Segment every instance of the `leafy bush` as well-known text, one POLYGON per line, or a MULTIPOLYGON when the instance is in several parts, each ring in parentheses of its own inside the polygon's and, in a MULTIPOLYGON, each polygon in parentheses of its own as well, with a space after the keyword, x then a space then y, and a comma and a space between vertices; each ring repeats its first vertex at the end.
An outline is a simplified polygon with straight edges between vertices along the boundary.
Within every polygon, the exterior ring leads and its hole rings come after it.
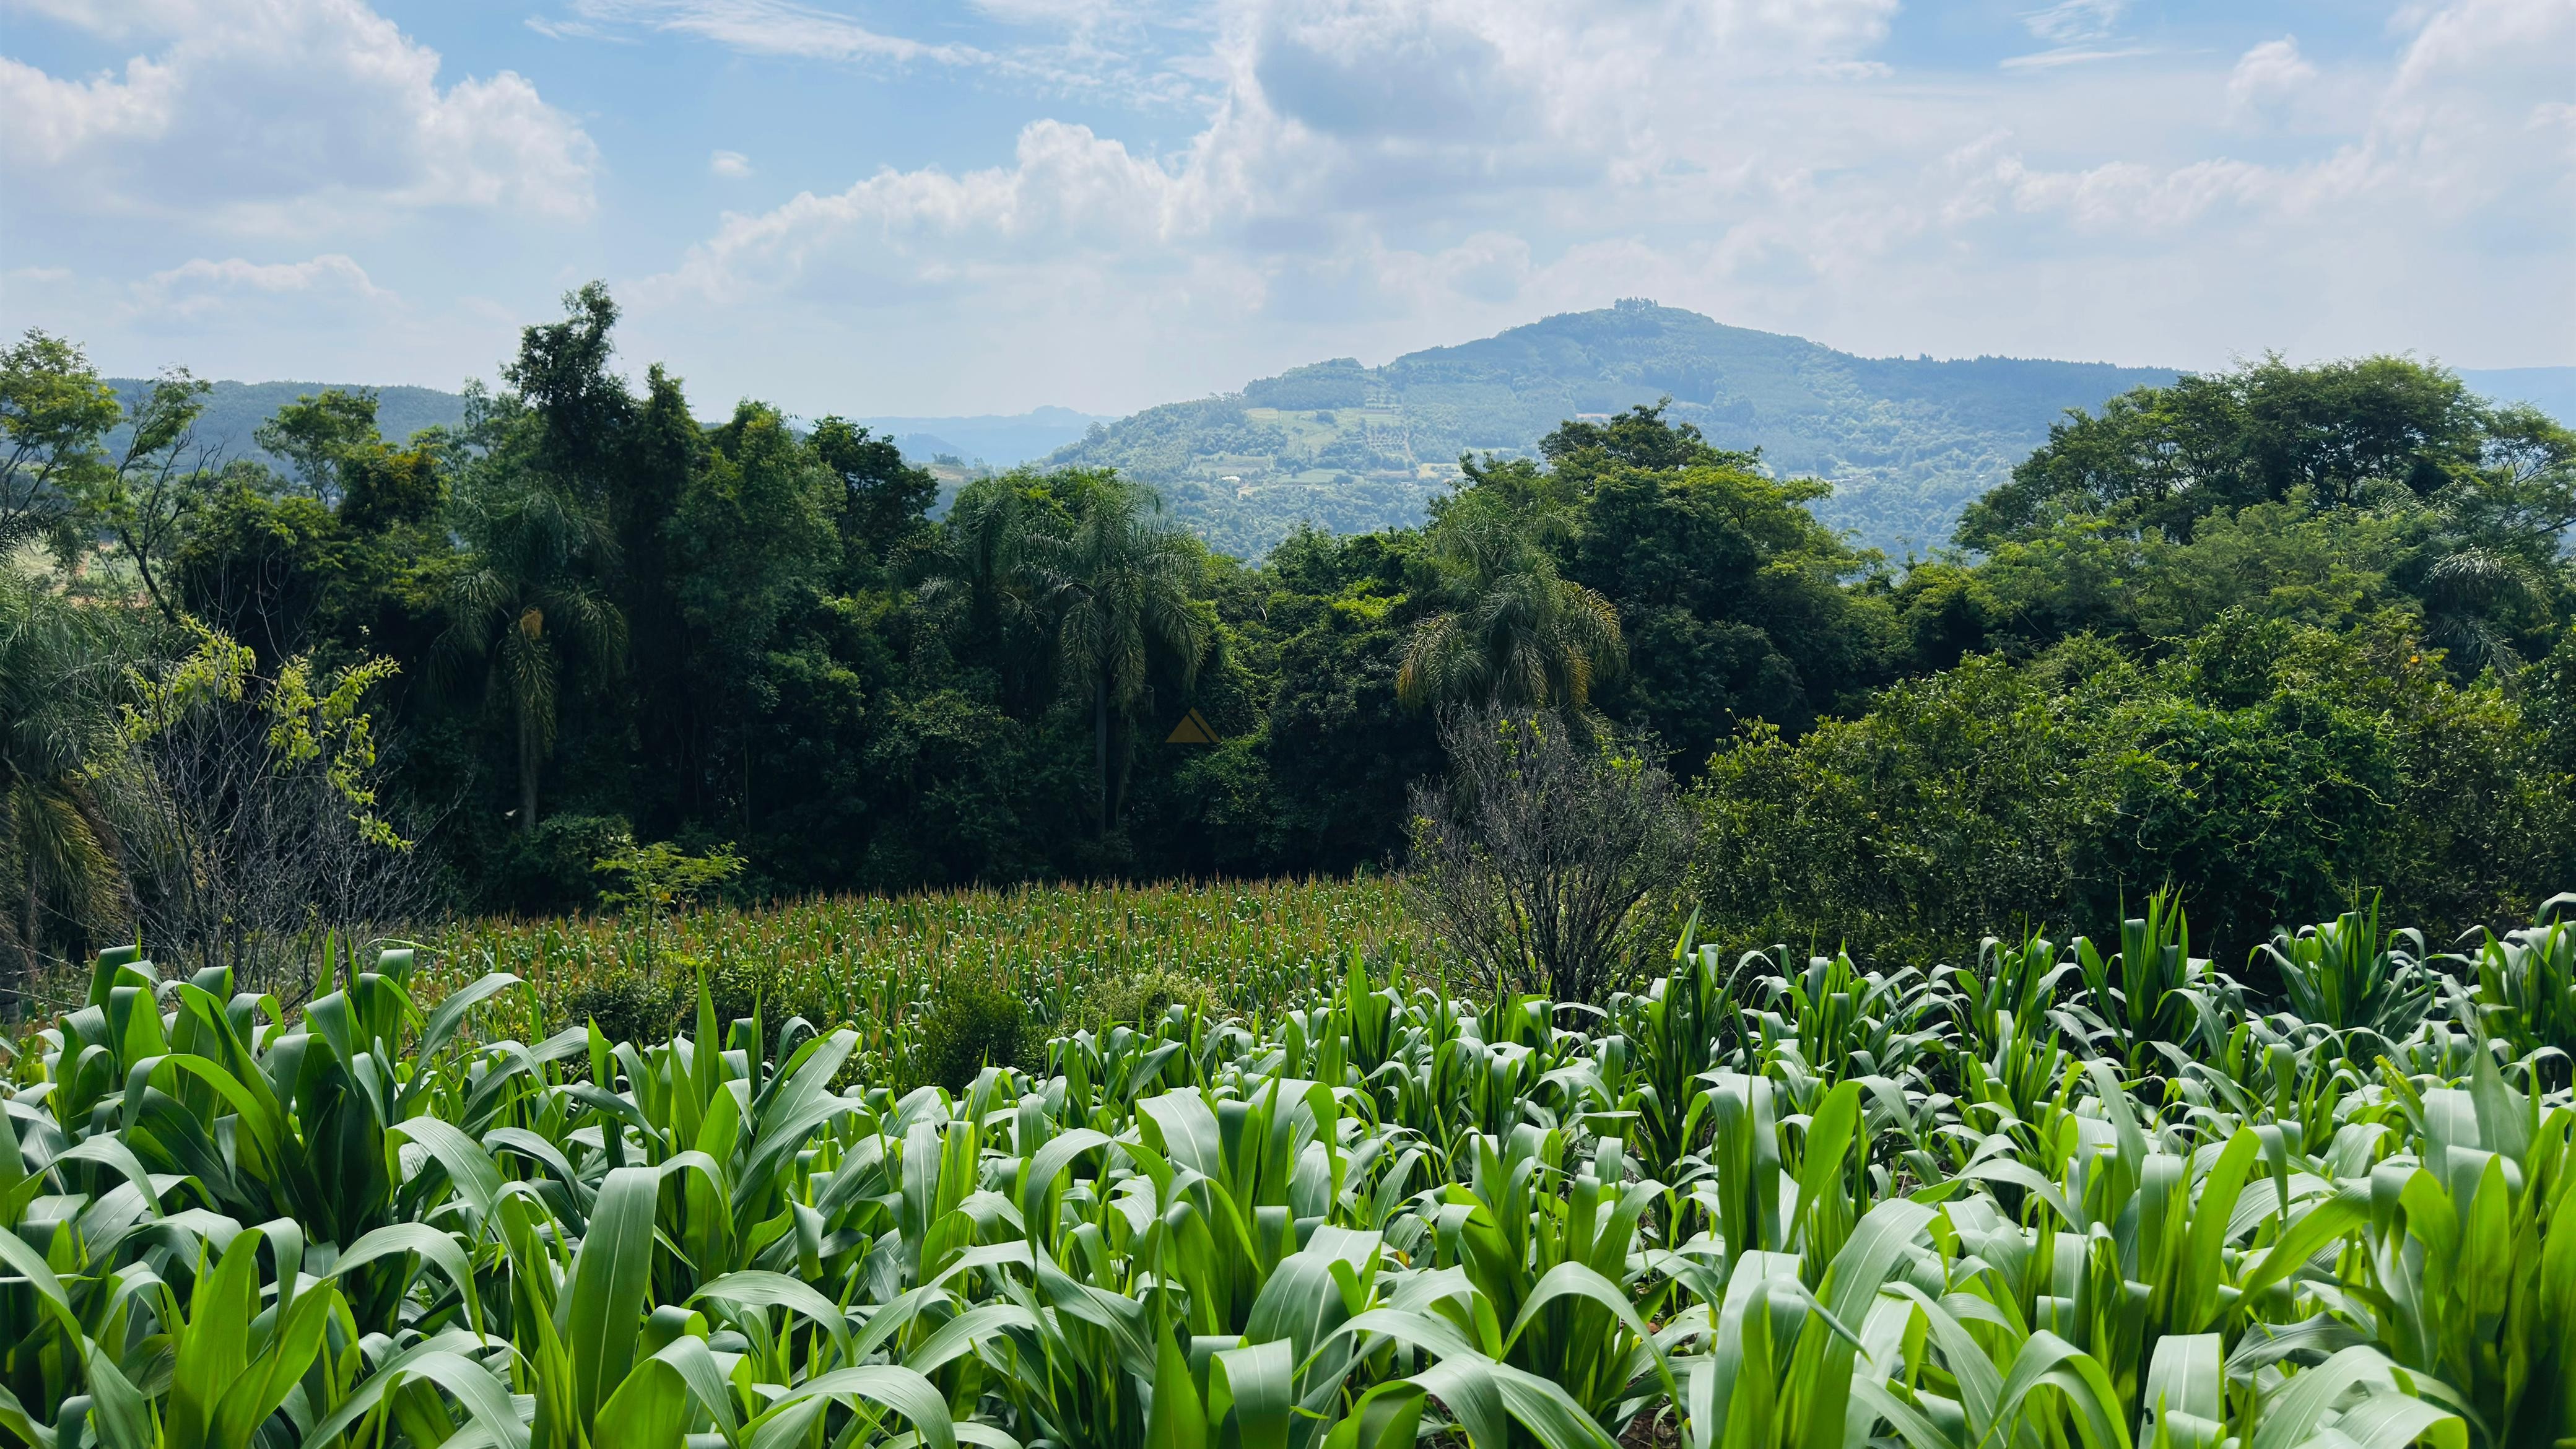
POLYGON ((1797 741, 1758 726, 1714 758, 1696 799, 1704 828, 1692 880, 1715 936, 1748 946, 1797 937, 1921 963, 1973 954, 1979 933, 1999 925, 2088 927, 2120 917, 2123 903, 2169 885, 2179 889, 2213 958, 2241 960, 2284 923, 2325 919, 2362 894, 2384 888, 2390 914, 2422 922, 2430 940, 2522 918, 2576 867, 2576 778, 2552 751, 2546 706, 2493 675, 2458 684, 2402 618, 2387 616, 2348 634, 2229 611, 2162 661, 2139 662, 2090 637, 2076 637, 2023 665, 1987 655, 1887 690, 1863 716, 1827 722, 1797 741))
POLYGON ((1174 968, 1156 967, 1136 976, 1102 983, 1084 994, 1073 1021, 1060 1024, 1059 1031, 1066 1034, 1078 1029, 1100 1034, 1118 1025, 1141 1027, 1159 1020, 1174 1005, 1185 1006, 1196 1017, 1214 1017, 1218 1011, 1217 995, 1205 979, 1174 968))
POLYGON ((942 981, 913 1039, 912 1064, 915 1081, 962 1093, 986 1065, 1017 1069, 1034 1043, 1025 1003, 998 978, 980 973, 958 973, 942 981))

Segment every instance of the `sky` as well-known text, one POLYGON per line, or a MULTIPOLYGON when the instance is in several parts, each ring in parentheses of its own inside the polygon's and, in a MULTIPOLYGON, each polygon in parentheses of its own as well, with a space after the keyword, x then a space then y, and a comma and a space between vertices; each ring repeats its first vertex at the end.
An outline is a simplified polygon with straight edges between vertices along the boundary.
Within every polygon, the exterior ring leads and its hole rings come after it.
POLYGON ((806 415, 1014 412, 1046 403, 1117 414, 1335 356, 1370 362, 1634 295, 1869 355, 2013 354, 2207 369, 2275 349, 2297 360, 2400 351, 2470 369, 2576 363, 2576 0, 1898 2, 1894 0, 915 0, 0 0, 0 328, 68 335, 110 372, 451 386, 494 370, 569 287, 604 278, 622 305, 621 364, 668 363, 703 413, 753 395, 806 415))

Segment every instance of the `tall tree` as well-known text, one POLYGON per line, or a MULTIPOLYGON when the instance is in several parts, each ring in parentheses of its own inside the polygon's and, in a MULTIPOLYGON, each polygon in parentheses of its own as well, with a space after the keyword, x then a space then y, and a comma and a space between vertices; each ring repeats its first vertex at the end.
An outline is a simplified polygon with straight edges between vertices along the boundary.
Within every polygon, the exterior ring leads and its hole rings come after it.
POLYGON ((1026 543, 1045 521, 1014 475, 978 480, 960 491, 937 537, 936 546, 916 560, 921 601, 939 619, 954 650, 993 669, 999 702, 1010 713, 1023 719, 1041 711, 1050 695, 1047 627, 1042 612, 1041 584, 1029 567, 1026 543))
POLYGON ((611 488, 623 456, 636 406, 622 379, 609 369, 614 352, 612 333, 620 312, 603 282, 592 281, 562 298, 568 315, 563 321, 524 328, 518 358, 501 370, 504 379, 539 422, 530 462, 586 503, 600 503, 611 488))
POLYGON ((146 597, 174 624, 183 612, 167 574, 168 565, 204 509, 219 495, 223 484, 214 449, 198 444, 193 427, 211 386, 177 367, 164 373, 126 414, 127 441, 110 465, 86 471, 84 512, 113 538, 146 597))
POLYGON ((77 345, 31 328, 18 343, 0 352, 0 558, 41 537, 66 555, 77 546, 78 534, 71 522, 82 491, 107 467, 100 444, 124 415, 118 400, 77 345))
POLYGON ((699 767, 700 811, 726 807, 742 826, 751 825, 756 715, 777 703, 769 677, 773 651, 791 620, 812 607, 820 584, 837 560, 839 543, 829 518, 834 482, 774 408, 744 402, 730 421, 708 434, 709 449, 669 525, 676 593, 683 618, 694 720, 701 732, 691 751, 699 767))
POLYGON ((844 573, 850 583, 872 582, 899 549, 921 535, 927 527, 926 512, 938 495, 938 483, 929 471, 908 465, 892 438, 878 436, 835 415, 817 421, 808 440, 816 457, 839 481, 832 512, 842 539, 844 573))
MULTIPOLYGON (((0 927, 0 939, 14 936, 11 966, 31 974, 39 964, 49 918, 81 921, 112 882, 114 835, 99 793, 103 766, 115 757, 114 697, 129 655, 119 645, 125 618, 120 612, 80 605, 11 566, 0 565, 0 862, 5 862, 5 889, 16 898, 0 927)), ((12 992, 0 1008, 15 1016, 19 999, 12 992)))
POLYGON ((1509 709, 1561 708, 1577 714, 1587 708, 1596 678, 1621 665, 1623 647, 1617 611, 1600 593, 1562 577, 1528 513, 1470 493, 1449 506, 1431 529, 1429 555, 1436 576, 1429 591, 1441 606, 1415 623, 1398 680, 1399 695, 1413 707, 1452 702, 1509 709))
POLYGON ((1123 725, 1143 701, 1152 654, 1160 650, 1175 665, 1186 688, 1213 641, 1213 623, 1192 596, 1201 558, 1193 542, 1158 519, 1159 501, 1152 494, 1108 476, 1086 486, 1070 533, 1031 535, 1023 545, 1033 575, 1056 614, 1057 661, 1068 689, 1089 695, 1093 707, 1100 835, 1105 840, 1115 821, 1116 803, 1112 762, 1113 715, 1123 725))
POLYGON ((284 407, 253 433, 258 447, 289 462, 304 489, 325 506, 336 508, 349 488, 348 473, 383 446, 377 424, 378 396, 372 389, 326 389, 319 394, 307 395, 284 407))
POLYGON ((459 529, 472 555, 472 567, 455 579, 447 592, 452 624, 440 642, 447 658, 487 662, 485 696, 501 695, 513 715, 520 791, 520 829, 532 836, 537 824, 540 769, 554 743, 562 678, 569 669, 599 681, 623 671, 626 620, 592 578, 592 566, 613 547, 604 529, 581 505, 541 479, 505 466, 489 470, 460 500, 459 529))

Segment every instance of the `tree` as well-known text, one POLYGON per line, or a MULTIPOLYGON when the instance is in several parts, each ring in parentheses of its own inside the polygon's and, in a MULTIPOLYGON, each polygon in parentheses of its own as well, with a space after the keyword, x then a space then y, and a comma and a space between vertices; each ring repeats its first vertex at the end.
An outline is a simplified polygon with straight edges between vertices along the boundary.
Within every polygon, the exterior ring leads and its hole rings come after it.
POLYGON ((400 670, 380 656, 328 669, 299 654, 263 676, 255 652, 219 632, 192 624, 195 646, 185 654, 150 661, 127 674, 133 703, 121 713, 131 765, 117 813, 142 936, 182 959, 231 969, 245 985, 298 997, 313 988, 332 943, 416 921, 437 903, 436 866, 396 829, 381 794, 379 739, 369 697, 400 670))
MULTIPOLYGON (((122 615, 73 602, 14 567, 0 565, 0 862, 7 866, 0 887, 15 897, 0 927, 18 988, 39 969, 46 941, 89 923, 112 911, 118 893, 115 834, 102 792, 118 753, 114 710, 131 644, 122 615)), ((4 1008, 14 1015, 22 998, 13 991, 4 1008)))
POLYGON ((378 396, 371 390, 328 389, 317 395, 305 395, 280 410, 253 433, 256 444, 266 452, 289 461, 305 490, 325 507, 337 507, 350 488, 349 473, 359 460, 382 448, 377 425, 378 396))
POLYGON ((599 503, 610 490, 618 472, 636 406, 623 381, 608 369, 615 350, 611 334, 620 313, 603 282, 592 281, 562 297, 568 315, 563 321, 524 328, 518 358, 502 369, 502 377, 537 422, 529 464, 586 503, 599 503))
POLYGON ((1447 780, 1414 787, 1413 869, 1406 884, 1422 918, 1435 923, 1489 991, 1541 991, 1558 1001, 1600 1002, 1625 983, 1641 946, 1663 943, 1671 926, 1659 911, 1685 877, 1694 835, 1691 819, 1652 748, 1598 729, 1575 730, 1561 717, 1488 708, 1451 708, 1441 718, 1441 739, 1451 764, 1447 780))
POLYGON ((1187 688, 1209 648, 1214 626, 1191 595, 1199 570, 1198 548, 1185 536, 1159 522, 1154 495, 1104 475, 1083 488, 1075 524, 1068 535, 1037 534, 1024 540, 1027 561, 1056 620, 1057 658, 1067 689, 1089 696, 1093 705, 1100 836, 1105 840, 1115 823, 1116 803, 1111 759, 1113 712, 1121 724, 1130 720, 1144 698, 1151 653, 1159 650, 1170 658, 1187 688))
POLYGON ((0 353, 0 559, 39 537, 51 542, 58 553, 70 554, 78 539, 71 520, 79 498, 107 466, 100 443, 124 416, 119 402, 77 345, 31 328, 18 343, 0 353))
POLYGON ((700 810, 725 801, 742 825, 751 825, 755 716, 776 704, 770 657, 791 620, 807 614, 838 556, 839 542, 829 518, 833 481, 773 408, 747 402, 708 438, 710 446, 669 524, 668 546, 685 633, 693 723, 699 728, 690 749, 700 810))
POLYGON ((1020 474, 972 482, 958 494, 932 548, 915 560, 921 602, 940 623, 954 651, 993 669, 999 702, 1012 716, 1025 718, 1039 711, 1051 695, 1048 624, 1042 613, 1041 583, 1029 565, 1027 542, 1045 521, 1041 505, 1032 502, 1020 474))
POLYGON ((197 517, 225 484, 213 449, 197 445, 193 429, 211 385, 176 367, 164 373, 126 414, 127 444, 110 466, 86 470, 83 511, 113 536, 147 598, 175 625, 184 613, 165 576, 167 562, 182 545, 197 517))
POLYGON ((1845 585, 1872 562, 1843 543, 1808 511, 1831 490, 1818 480, 1768 478, 1754 455, 1710 448, 1688 424, 1668 425, 1657 408, 1637 407, 1605 424, 1570 422, 1540 442, 1559 491, 1572 498, 1559 554, 1567 578, 1596 591, 1615 607, 1630 666, 1596 701, 1605 713, 1651 730, 1691 773, 1742 721, 1767 720, 1795 734, 1877 682, 1876 600, 1845 585))
POLYGON ((540 769, 555 740, 562 677, 569 668, 597 681, 622 672, 626 639, 625 619, 584 570, 611 548, 604 529, 581 506, 535 476, 504 466, 491 469, 461 501, 459 526, 473 564, 452 582, 447 595, 452 621, 440 644, 449 660, 487 660, 485 696, 502 695, 514 718, 522 835, 535 835, 540 769))
POLYGON ((1588 707, 1595 680, 1623 663, 1619 615, 1606 597, 1564 578, 1525 515, 1470 493, 1446 510, 1431 530, 1432 593, 1444 607, 1415 623, 1398 680, 1399 694, 1414 708, 1456 702, 1519 710, 1559 708, 1580 713, 1588 707))
POLYGON ((926 512, 938 494, 938 483, 930 471, 908 465, 891 437, 879 437, 834 415, 817 421, 809 438, 814 455, 840 482, 833 515, 842 538, 845 571, 882 569, 902 545, 918 536, 926 525, 926 512))
POLYGON ((2215 512, 2301 497, 2314 509, 2342 509, 2374 500, 2463 501, 2474 495, 2544 532, 2566 525, 2576 493, 2576 440, 2528 408, 2496 409, 2469 394, 2454 373, 2408 359, 2382 356, 2296 368, 2274 355, 2223 374, 2187 375, 2169 386, 2140 388, 2111 400, 2096 414, 2071 413, 2002 485, 1968 508, 1957 533, 1960 543, 1981 549, 2046 528, 2060 518, 2093 514, 2187 539, 2200 519, 2215 512))

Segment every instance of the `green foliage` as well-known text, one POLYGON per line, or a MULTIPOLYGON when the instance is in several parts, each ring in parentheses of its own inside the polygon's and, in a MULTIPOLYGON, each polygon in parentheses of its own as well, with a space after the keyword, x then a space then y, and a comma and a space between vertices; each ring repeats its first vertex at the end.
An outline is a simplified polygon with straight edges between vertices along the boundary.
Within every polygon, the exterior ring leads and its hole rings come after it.
POLYGON ((620 878, 618 885, 602 887, 599 898, 602 905, 635 907, 651 914, 693 907, 704 894, 738 877, 744 864, 729 842, 699 855, 686 854, 671 842, 656 842, 639 846, 629 842, 592 862, 593 872, 620 878))
MULTIPOLYGON (((2548 793, 2576 768, 2571 576, 2554 531, 2571 451, 2545 418, 2470 400, 2449 373, 2385 359, 2180 380, 2005 361, 1867 363, 1635 301, 1373 369, 1342 361, 1106 430, 1053 467, 974 478, 932 519, 940 483, 844 418, 802 426, 756 400, 704 425, 671 370, 620 371, 615 301, 594 285, 522 336, 499 381, 431 422, 401 389, 266 392, 265 451, 218 470, 208 449, 249 436, 242 397, 177 374, 120 395, 68 344, 34 333, 9 353, 10 477, 38 542, 72 542, 42 585, 109 609, 200 620, 251 648, 263 677, 395 661, 370 694, 380 819, 419 822, 420 861, 481 909, 572 909, 591 899, 592 824, 620 820, 633 840, 736 844, 741 898, 1058 878, 1228 877, 1369 868, 1404 849, 1407 786, 1440 768, 1429 701, 1572 703, 1655 743, 1686 783, 1714 757, 1709 926, 1739 946, 1821 929, 1927 961, 2006 919, 2099 920, 2168 881, 2189 890, 2202 931, 2234 952, 2368 889, 2439 929, 2499 921, 2561 880, 2566 821, 2548 793), (2040 448, 1986 512, 2023 521, 1900 573, 1816 521, 1861 496, 1805 477, 1811 453, 1876 493, 2004 467, 1993 440, 2024 426, 2040 448), (1284 474, 1259 459, 1394 497, 1429 526, 1347 536, 1286 527, 1284 474), (1248 566, 1189 537, 1202 484, 1282 525, 1268 558, 1248 566), (2041 439, 2037 421, 2136 382, 2154 383, 2041 439), (1220 471, 1164 487, 1165 444, 1220 471), (1887 438, 1928 427, 1959 449, 1907 456, 1887 438), (1194 709, 1221 743, 1163 742, 1194 709)), ((1333 505, 1308 515, 1327 529, 1376 526, 1333 505)))
POLYGON ((128 664, 149 649, 125 617, 81 606, 13 569, 0 569, 0 904, 0 955, 5 955, 9 995, 0 1008, 16 1017, 25 1009, 22 994, 52 951, 79 946, 121 920, 119 874, 106 788, 124 747, 113 722, 129 681, 128 664))
POLYGON ((1693 313, 1631 298, 1611 308, 1558 315, 1475 342, 1406 354, 1376 369, 1337 359, 1246 384, 1242 393, 1160 406, 1104 426, 1050 458, 1050 464, 1112 468, 1161 492, 1179 521, 1220 551, 1257 558, 1307 523, 1343 534, 1417 527, 1456 478, 1450 468, 1463 455, 1491 452, 1540 457, 1541 440, 1567 420, 1670 400, 1673 420, 1694 424, 1724 449, 1756 449, 1783 477, 1833 479, 1834 489, 1814 502, 1827 527, 1893 553, 1928 552, 1945 541, 1963 506, 2004 479, 2067 409, 2094 407, 2126 389, 2172 381, 2165 371, 1990 357, 1955 360, 1858 358, 1794 337, 1725 326, 1693 313))
POLYGON ((2087 1023, 2145 1022, 2116 999, 2189 959, 2178 915, 2162 901, 2124 929, 2116 961, 2028 939, 1995 964, 2010 987, 1971 1002, 1967 976, 1749 958, 1731 974, 1686 940, 1662 985, 1594 1024, 1539 997, 1466 1003, 1353 952, 1246 1020, 1175 1006, 1144 1026, 1058 1036, 1033 1075, 996 980, 957 979, 908 1021, 899 1053, 753 1005, 735 1016, 712 974, 645 1036, 610 1036, 604 1018, 530 1042, 500 1034, 523 993, 511 974, 424 976, 409 948, 348 965, 299 1017, 212 970, 172 980, 129 947, 99 958, 83 999, 16 1064, 0 1146, 0 1431, 31 1444, 644 1444, 1030 1443, 1404 1449, 1425 1439, 1595 1449, 1655 1436, 1686 1446, 2072 1444, 2515 1449, 2576 1431, 2576 1102, 2544 1080, 2553 1056, 2484 1036, 2489 984, 2461 978, 2459 1012, 2408 1027, 2367 1077, 2303 1046, 2323 1025, 2211 992, 2147 1062, 2087 1023), (1947 1092, 1995 1030, 2066 1055, 2026 1112, 1947 1092), (2082 1010, 2005 1026, 2080 974, 2082 1010), (2229 1045, 2257 1033, 2275 1043, 2250 1074, 2229 1045), (888 1074, 932 1063, 946 1080, 911 1088, 888 1074))
POLYGON ((913 1068, 918 1080, 961 1095, 987 1067, 1023 1067, 1033 1045, 1026 1007, 1004 982, 980 974, 955 972, 944 979, 935 998, 927 1004, 913 1039, 913 1068))
POLYGON ((1989 657, 1888 690, 1864 716, 1824 724, 1800 741, 1758 729, 1714 758, 1699 797, 1705 826, 1694 883, 1718 933, 1753 941, 1804 928, 1860 949, 1922 959, 1969 949, 1980 921, 2079 923, 2111 918, 2119 900, 2178 883, 2192 897, 2197 925, 2226 951, 2251 952, 2283 922, 2323 917, 2360 892, 2386 887, 2392 907, 2447 934, 2532 905, 2569 869, 2571 782, 2524 703, 2492 678, 2459 685, 2395 622, 2349 636, 2226 616, 2160 665, 2142 667, 2081 638, 2019 668, 1989 657))

